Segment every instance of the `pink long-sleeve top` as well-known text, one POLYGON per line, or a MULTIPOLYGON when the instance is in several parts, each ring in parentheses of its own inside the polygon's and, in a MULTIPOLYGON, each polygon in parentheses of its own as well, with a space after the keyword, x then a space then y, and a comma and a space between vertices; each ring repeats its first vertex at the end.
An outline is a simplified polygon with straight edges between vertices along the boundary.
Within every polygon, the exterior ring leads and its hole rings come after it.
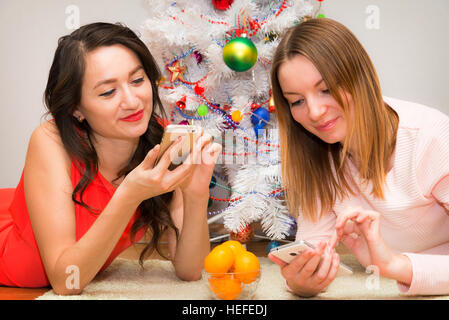
MULTIPOLYGON (((405 254, 411 260, 413 275, 410 287, 397 282, 400 292, 406 295, 430 295, 449 294, 449 117, 438 110, 415 103, 384 97, 384 101, 399 114, 399 123, 396 146, 392 159, 392 166, 386 177, 385 199, 381 200, 370 195, 370 184, 364 188, 358 183, 360 193, 335 204, 332 211, 322 215, 317 223, 302 218, 300 212, 298 218, 298 230, 296 238, 316 242, 329 239, 335 230, 336 217, 347 207, 361 207, 381 213, 380 232, 387 245, 395 252, 405 254)), ((360 182, 358 169, 351 163, 349 169, 356 182, 360 182)))

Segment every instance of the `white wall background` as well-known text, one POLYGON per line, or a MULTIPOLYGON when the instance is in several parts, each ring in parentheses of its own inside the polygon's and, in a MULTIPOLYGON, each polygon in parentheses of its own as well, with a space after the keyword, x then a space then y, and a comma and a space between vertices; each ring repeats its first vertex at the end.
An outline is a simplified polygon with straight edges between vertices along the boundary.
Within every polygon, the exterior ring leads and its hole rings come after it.
MULTIPOLYGON (((34 128, 41 122, 41 118, 45 111, 42 99, 50 66, 59 37, 72 32, 67 27, 70 23, 71 12, 66 13, 66 9, 72 4, 79 8, 80 25, 98 21, 123 22, 134 30, 138 29, 147 16, 146 6, 143 0, 39 0, 0 0, 0 187, 15 187, 19 180, 24 163, 28 140, 34 128)), ((353 31, 363 44, 370 55, 377 69, 385 95, 418 102, 437 108, 449 115, 449 0, 323 0, 323 9, 326 16, 339 21, 353 31), (378 28, 369 23, 378 11, 378 28), (375 8, 367 13, 367 8, 375 8)))

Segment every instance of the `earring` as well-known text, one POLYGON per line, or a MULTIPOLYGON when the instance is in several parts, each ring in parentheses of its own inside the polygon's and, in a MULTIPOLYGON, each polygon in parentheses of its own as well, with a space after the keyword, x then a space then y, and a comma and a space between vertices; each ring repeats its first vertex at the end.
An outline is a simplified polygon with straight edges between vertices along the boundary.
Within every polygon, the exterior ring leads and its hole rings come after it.
POLYGON ((83 118, 81 115, 77 117, 78 122, 81 123, 82 123, 84 119, 83 118))

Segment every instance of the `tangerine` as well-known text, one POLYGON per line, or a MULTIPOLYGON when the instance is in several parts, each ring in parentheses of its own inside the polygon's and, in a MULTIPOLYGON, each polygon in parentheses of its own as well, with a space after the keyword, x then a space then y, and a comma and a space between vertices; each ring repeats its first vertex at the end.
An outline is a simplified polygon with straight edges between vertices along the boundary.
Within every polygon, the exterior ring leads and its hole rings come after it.
POLYGON ((235 278, 228 274, 227 274, 222 277, 213 277, 208 280, 209 282, 211 291, 215 293, 218 298, 224 300, 233 300, 237 298, 240 294, 242 290, 242 286, 239 280, 235 278))
POLYGON ((259 260, 256 255, 249 251, 245 251, 236 256, 234 264, 234 271, 236 274, 237 279, 246 284, 253 282, 258 277, 260 270, 260 264, 259 260))
POLYGON ((235 240, 229 240, 225 242, 220 245, 226 246, 232 249, 234 256, 236 256, 242 252, 246 251, 245 247, 239 242, 235 240))
POLYGON ((235 258, 232 249, 226 246, 220 245, 211 250, 211 251, 206 257, 204 261, 204 268, 206 272, 211 273, 227 273, 234 263, 235 258))

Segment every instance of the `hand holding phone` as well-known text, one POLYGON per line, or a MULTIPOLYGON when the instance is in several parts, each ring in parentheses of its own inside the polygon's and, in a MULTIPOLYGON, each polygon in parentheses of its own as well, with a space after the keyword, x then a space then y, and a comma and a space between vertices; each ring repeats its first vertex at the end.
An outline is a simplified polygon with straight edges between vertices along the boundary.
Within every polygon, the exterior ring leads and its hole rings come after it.
MULTIPOLYGON (((286 263, 289 263, 297 256, 308 249, 315 249, 315 246, 308 242, 304 240, 300 240, 295 242, 280 246, 271 249, 270 254, 280 259, 286 263)), ((337 276, 348 275, 354 274, 353 273, 352 269, 348 266, 342 263, 341 262, 338 271, 337 276)))
POLYGON ((172 163, 169 169, 175 168, 184 162, 184 161, 190 153, 193 148, 194 143, 198 136, 200 131, 199 127, 190 125, 168 125, 165 130, 161 143, 161 147, 159 153, 156 163, 157 164, 164 153, 165 153, 172 143, 176 141, 178 137, 183 136, 184 140, 180 150, 179 149, 178 153, 170 154, 170 159, 172 163))
POLYGON ((331 250, 329 245, 324 242, 320 242, 316 248, 311 244, 305 241, 299 241, 272 249, 268 257, 280 267, 282 276, 286 280, 287 290, 302 297, 311 297, 316 295, 324 290, 330 285, 337 275, 339 271, 343 270, 347 267, 340 263, 339 255, 331 250))

